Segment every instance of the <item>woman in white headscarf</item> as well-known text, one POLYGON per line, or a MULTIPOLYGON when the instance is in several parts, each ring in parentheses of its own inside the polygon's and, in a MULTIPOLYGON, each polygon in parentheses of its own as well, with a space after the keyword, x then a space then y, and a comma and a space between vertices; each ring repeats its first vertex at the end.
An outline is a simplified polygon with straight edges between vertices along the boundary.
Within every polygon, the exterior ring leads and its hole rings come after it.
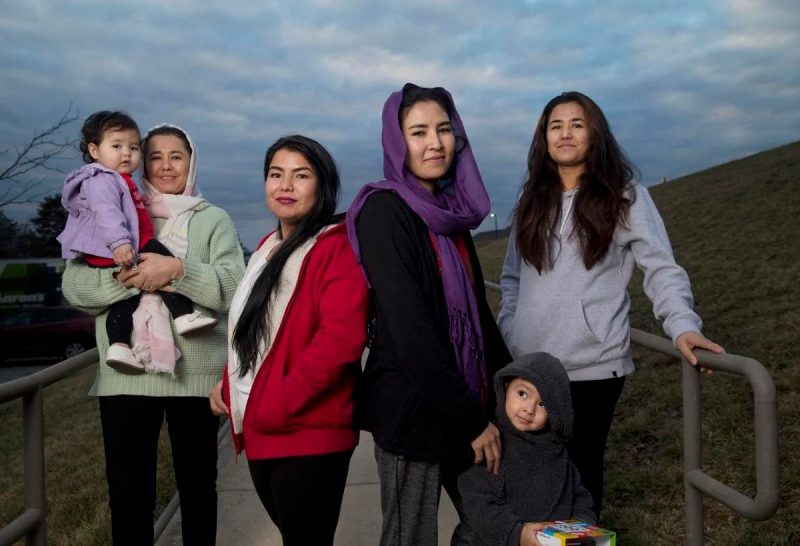
MULTIPOLYGON (((101 364, 90 394, 98 397, 105 450, 113 544, 152 544, 156 486, 157 441, 165 416, 168 424, 176 481, 181 500, 183 544, 215 544, 216 530, 216 478, 218 418, 210 412, 206 394, 217 383, 226 360, 227 310, 244 270, 244 260, 234 224, 226 212, 208 203, 196 186, 197 152, 187 134, 179 127, 165 124, 150 129, 143 142, 145 178, 143 185, 144 203, 153 220, 158 239, 173 252, 174 257, 143 253, 136 270, 94 269, 77 260, 69 260, 63 278, 63 293, 70 303, 96 315, 99 326, 104 324, 108 305, 137 293, 146 292, 134 318, 134 352, 152 374, 125 375, 101 364), (195 310, 219 319, 217 326, 190 337, 176 335, 170 318, 155 291, 184 293, 195 305, 195 310), (172 373, 156 373, 164 370, 163 359, 172 373)), ((109 342, 102 327, 96 329, 100 363, 105 361, 109 342)))

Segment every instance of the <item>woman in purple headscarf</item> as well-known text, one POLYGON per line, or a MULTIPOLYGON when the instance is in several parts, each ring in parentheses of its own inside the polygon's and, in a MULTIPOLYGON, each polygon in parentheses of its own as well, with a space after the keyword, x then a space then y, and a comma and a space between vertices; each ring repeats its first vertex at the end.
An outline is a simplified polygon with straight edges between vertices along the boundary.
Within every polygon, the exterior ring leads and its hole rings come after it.
MULTIPOLYGON (((356 395, 356 422, 373 434, 380 481, 383 518, 381 545, 437 544, 437 512, 442 486, 447 491, 461 517, 461 503, 456 484, 457 476, 474 462, 485 462, 488 471, 497 473, 501 449, 498 431, 489 419, 493 405, 489 378, 510 359, 486 301, 482 273, 469 231, 477 227, 489 212, 490 203, 462 123, 449 93, 441 88, 423 88, 407 83, 401 91, 390 94, 383 111, 384 181, 366 185, 356 197, 347 215, 349 238, 371 286, 372 324, 370 352, 356 395)), ((463 516, 453 540, 466 530, 463 516)))

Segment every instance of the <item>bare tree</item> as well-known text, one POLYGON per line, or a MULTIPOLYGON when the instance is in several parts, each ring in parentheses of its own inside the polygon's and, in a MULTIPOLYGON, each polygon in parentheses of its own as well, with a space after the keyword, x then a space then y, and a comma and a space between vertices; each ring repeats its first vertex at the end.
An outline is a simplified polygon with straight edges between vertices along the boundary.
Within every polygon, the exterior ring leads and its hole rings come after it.
POLYGON ((38 132, 20 148, 15 146, 12 154, 10 149, 0 150, 0 159, 8 154, 10 161, 6 167, 0 166, 0 209, 8 205, 35 202, 41 197, 52 191, 52 188, 42 188, 43 176, 37 176, 38 171, 44 170, 58 172, 64 172, 54 166, 54 162, 72 157, 75 148, 76 138, 60 137, 59 133, 67 126, 79 118, 79 113, 71 102, 62 117, 48 128, 38 132))

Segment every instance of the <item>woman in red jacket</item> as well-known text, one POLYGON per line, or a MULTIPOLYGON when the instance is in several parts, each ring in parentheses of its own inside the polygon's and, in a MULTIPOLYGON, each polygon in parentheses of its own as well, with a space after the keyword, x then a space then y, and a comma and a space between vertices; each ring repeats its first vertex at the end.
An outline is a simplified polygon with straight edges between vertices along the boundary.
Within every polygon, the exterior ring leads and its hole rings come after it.
POLYGON ((210 402, 214 413, 229 415, 237 452, 245 451, 257 494, 282 535, 284 544, 333 544, 351 455, 359 439, 352 422, 353 388, 360 369, 360 358, 366 343, 367 285, 347 241, 345 226, 334 214, 339 190, 339 178, 335 163, 325 148, 315 141, 298 135, 281 138, 267 150, 264 167, 267 208, 279 219, 278 229, 267 236, 252 256, 230 309, 228 364, 222 381, 211 391, 210 402))

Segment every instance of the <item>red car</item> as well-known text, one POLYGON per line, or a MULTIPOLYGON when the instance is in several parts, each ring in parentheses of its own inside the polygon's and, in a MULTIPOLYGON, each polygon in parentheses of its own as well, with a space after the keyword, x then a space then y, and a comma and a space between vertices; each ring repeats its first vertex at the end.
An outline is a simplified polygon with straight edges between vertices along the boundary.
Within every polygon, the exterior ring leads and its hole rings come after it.
POLYGON ((57 362, 76 355, 96 346, 95 337, 95 318, 79 310, 69 307, 38 307, 4 310, 0 311, 0 365, 35 363, 44 361, 57 362))

